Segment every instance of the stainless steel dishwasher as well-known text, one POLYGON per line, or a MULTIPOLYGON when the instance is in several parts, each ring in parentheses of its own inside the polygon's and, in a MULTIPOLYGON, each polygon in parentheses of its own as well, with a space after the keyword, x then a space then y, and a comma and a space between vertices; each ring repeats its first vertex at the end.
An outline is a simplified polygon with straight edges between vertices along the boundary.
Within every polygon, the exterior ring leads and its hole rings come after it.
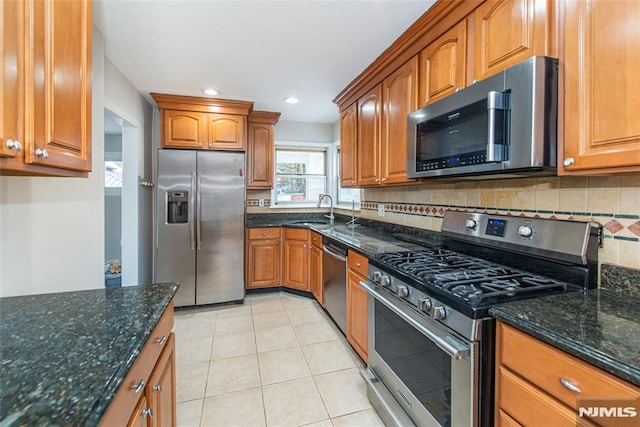
POLYGON ((346 333, 346 288, 347 278, 346 273, 347 251, 347 246, 327 238, 323 236, 323 254, 322 265, 323 295, 326 309, 335 322, 344 333, 346 333))

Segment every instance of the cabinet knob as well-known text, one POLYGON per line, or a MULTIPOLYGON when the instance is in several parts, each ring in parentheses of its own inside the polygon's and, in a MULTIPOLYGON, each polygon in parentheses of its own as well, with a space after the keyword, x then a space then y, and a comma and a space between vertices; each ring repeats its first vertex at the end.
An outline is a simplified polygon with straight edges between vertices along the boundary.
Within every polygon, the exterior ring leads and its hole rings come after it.
POLYGON ((280 245, 280 241, 278 241, 277 240, 276 245, 280 245))
POLYGON ((161 393, 163 392, 163 389, 161 385, 159 384, 155 385, 153 387, 154 392, 155 391, 161 393))
POLYGON ((381 181, 383 183, 387 182, 386 181, 386 178, 382 178, 381 181))
POLYGON ((307 248, 307 245, 305 244, 304 243, 303 248, 307 248))
POLYGON ((9 149, 14 149, 19 152, 22 150, 22 145, 19 141, 10 139, 9 138, 6 142, 6 147, 9 149))
POLYGON ((380 183, 380 179, 377 178, 373 181, 376 183, 380 183))
POLYGON ((354 180, 352 180, 352 185, 355 185, 356 183, 356 181, 354 180))
POLYGON ((474 84, 478 82, 479 81, 478 78, 475 78, 472 82, 472 84, 474 84))
POLYGON ((133 388, 135 393, 138 393, 142 391, 146 383, 144 379, 141 379, 138 383, 134 383, 132 387, 133 388))
POLYGON ((361 266, 361 263, 360 262, 356 262, 356 266, 359 267, 361 266))
POLYGON ((570 158, 566 158, 563 162, 563 165, 566 167, 573 165, 575 163, 575 159, 571 157, 568 157, 570 158))
POLYGON ((49 154, 47 150, 45 149, 37 149, 35 154, 36 154, 37 157, 41 157, 45 159, 47 159, 49 158, 49 154))
POLYGON ((145 408, 142 412, 142 414, 144 417, 149 416, 149 417, 153 417, 153 412, 151 408, 145 408))
POLYGON ((162 337, 156 339, 156 343, 162 345, 167 341, 167 337, 166 336, 162 336, 162 337))
POLYGON ((460 87, 456 87, 455 90, 456 93, 460 91, 462 89, 460 87))

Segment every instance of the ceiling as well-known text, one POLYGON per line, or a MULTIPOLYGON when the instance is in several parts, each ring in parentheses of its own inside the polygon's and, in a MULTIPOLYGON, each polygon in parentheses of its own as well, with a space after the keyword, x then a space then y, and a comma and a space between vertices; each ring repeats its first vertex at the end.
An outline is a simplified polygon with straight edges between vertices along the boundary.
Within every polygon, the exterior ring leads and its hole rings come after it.
POLYGON ((203 88, 212 87, 220 91, 219 98, 253 101, 255 110, 278 111, 282 113, 280 120, 323 123, 334 123, 339 119, 338 110, 331 100, 343 89, 433 4, 436 0, 294 0, 282 1, 260 0, 94 0, 94 23, 105 37, 106 56, 151 103, 150 92, 206 97, 203 88), (299 96, 300 102, 294 105, 285 104, 284 97, 299 96))

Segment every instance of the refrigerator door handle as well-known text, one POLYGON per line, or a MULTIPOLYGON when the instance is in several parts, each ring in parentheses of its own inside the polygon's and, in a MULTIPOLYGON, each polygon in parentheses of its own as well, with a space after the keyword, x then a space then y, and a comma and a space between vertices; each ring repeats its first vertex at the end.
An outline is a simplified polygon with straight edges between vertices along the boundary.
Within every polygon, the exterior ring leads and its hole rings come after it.
POLYGON ((190 242, 191 250, 195 250, 195 203, 196 197, 195 193, 196 183, 196 176, 195 172, 191 172, 191 181, 190 202, 189 200, 190 206, 190 223, 189 227, 190 231, 190 242))
POLYGON ((201 208, 202 205, 201 200, 201 182, 202 174, 197 172, 197 200, 198 204, 197 209, 198 209, 197 216, 197 249, 200 250, 201 248, 201 219, 202 215, 201 208))

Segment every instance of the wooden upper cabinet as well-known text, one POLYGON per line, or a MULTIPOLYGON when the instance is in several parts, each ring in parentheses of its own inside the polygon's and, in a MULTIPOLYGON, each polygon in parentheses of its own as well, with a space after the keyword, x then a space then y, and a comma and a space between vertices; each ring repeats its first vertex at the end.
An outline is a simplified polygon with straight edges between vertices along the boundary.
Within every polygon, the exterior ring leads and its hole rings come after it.
POLYGON ((475 10, 474 49, 474 74, 473 79, 481 80, 520 62, 529 57, 536 55, 554 56, 551 38, 553 19, 553 0, 487 0, 475 10))
POLYGON ((0 6, 0 32, 1 36, 0 45, 1 66, 0 71, 0 92, 2 97, 0 109, 0 156, 13 158, 18 157, 20 162, 24 156, 25 132, 25 48, 24 28, 26 23, 26 2, 20 1, 1 1, 0 6))
POLYGON ((274 141, 275 125, 279 119, 280 113, 254 111, 249 115, 248 124, 247 169, 247 189, 269 189, 273 187, 274 165, 274 141))
POLYGON ((418 105, 418 55, 401 67, 384 80, 382 87, 383 91, 382 96, 383 101, 382 112, 383 121, 381 149, 381 165, 382 173, 381 184, 389 184, 410 182, 415 180, 407 178, 406 172, 407 164, 407 115, 417 109, 418 105))
POLYGON ((640 78, 640 34, 636 28, 640 20, 640 2, 634 0, 622 1, 599 1, 574 0, 565 2, 564 27, 564 154, 559 154, 559 174, 586 174, 640 171, 640 78), (567 166, 562 167, 563 159, 567 166))
POLYGON ((247 119, 246 116, 241 116, 218 114, 209 114, 208 119, 208 148, 215 149, 228 149, 243 150, 246 146, 247 119))
POLYGON ((49 0, 32 2, 30 37, 31 49, 31 75, 27 78, 33 86, 33 124, 30 144, 26 144, 25 162, 38 165, 82 171, 91 171, 91 98, 92 6, 91 1, 57 1, 49 0))
POLYGON ((218 99, 181 96, 150 93, 161 112, 161 148, 211 149, 220 150, 244 150, 247 145, 248 122, 247 118, 253 107, 253 103, 249 102, 218 99))
POLYGON ((379 161, 381 142, 382 112, 382 86, 378 85, 360 98, 357 103, 357 110, 358 114, 357 125, 357 184, 364 186, 378 184, 380 183, 380 161, 379 161))
POLYGON ((420 88, 419 97, 419 105, 423 106, 440 99, 466 86, 467 44, 467 20, 464 19, 426 47, 420 54, 419 84, 420 88))
POLYGON ((169 146, 183 148, 202 148, 207 136, 207 114, 203 113, 177 110, 164 110, 162 114, 164 141, 164 146, 169 146))
POLYGON ((357 138, 358 132, 357 107, 357 103, 353 103, 348 108, 341 112, 340 119, 340 182, 342 187, 351 187, 356 185, 357 163, 357 138))

